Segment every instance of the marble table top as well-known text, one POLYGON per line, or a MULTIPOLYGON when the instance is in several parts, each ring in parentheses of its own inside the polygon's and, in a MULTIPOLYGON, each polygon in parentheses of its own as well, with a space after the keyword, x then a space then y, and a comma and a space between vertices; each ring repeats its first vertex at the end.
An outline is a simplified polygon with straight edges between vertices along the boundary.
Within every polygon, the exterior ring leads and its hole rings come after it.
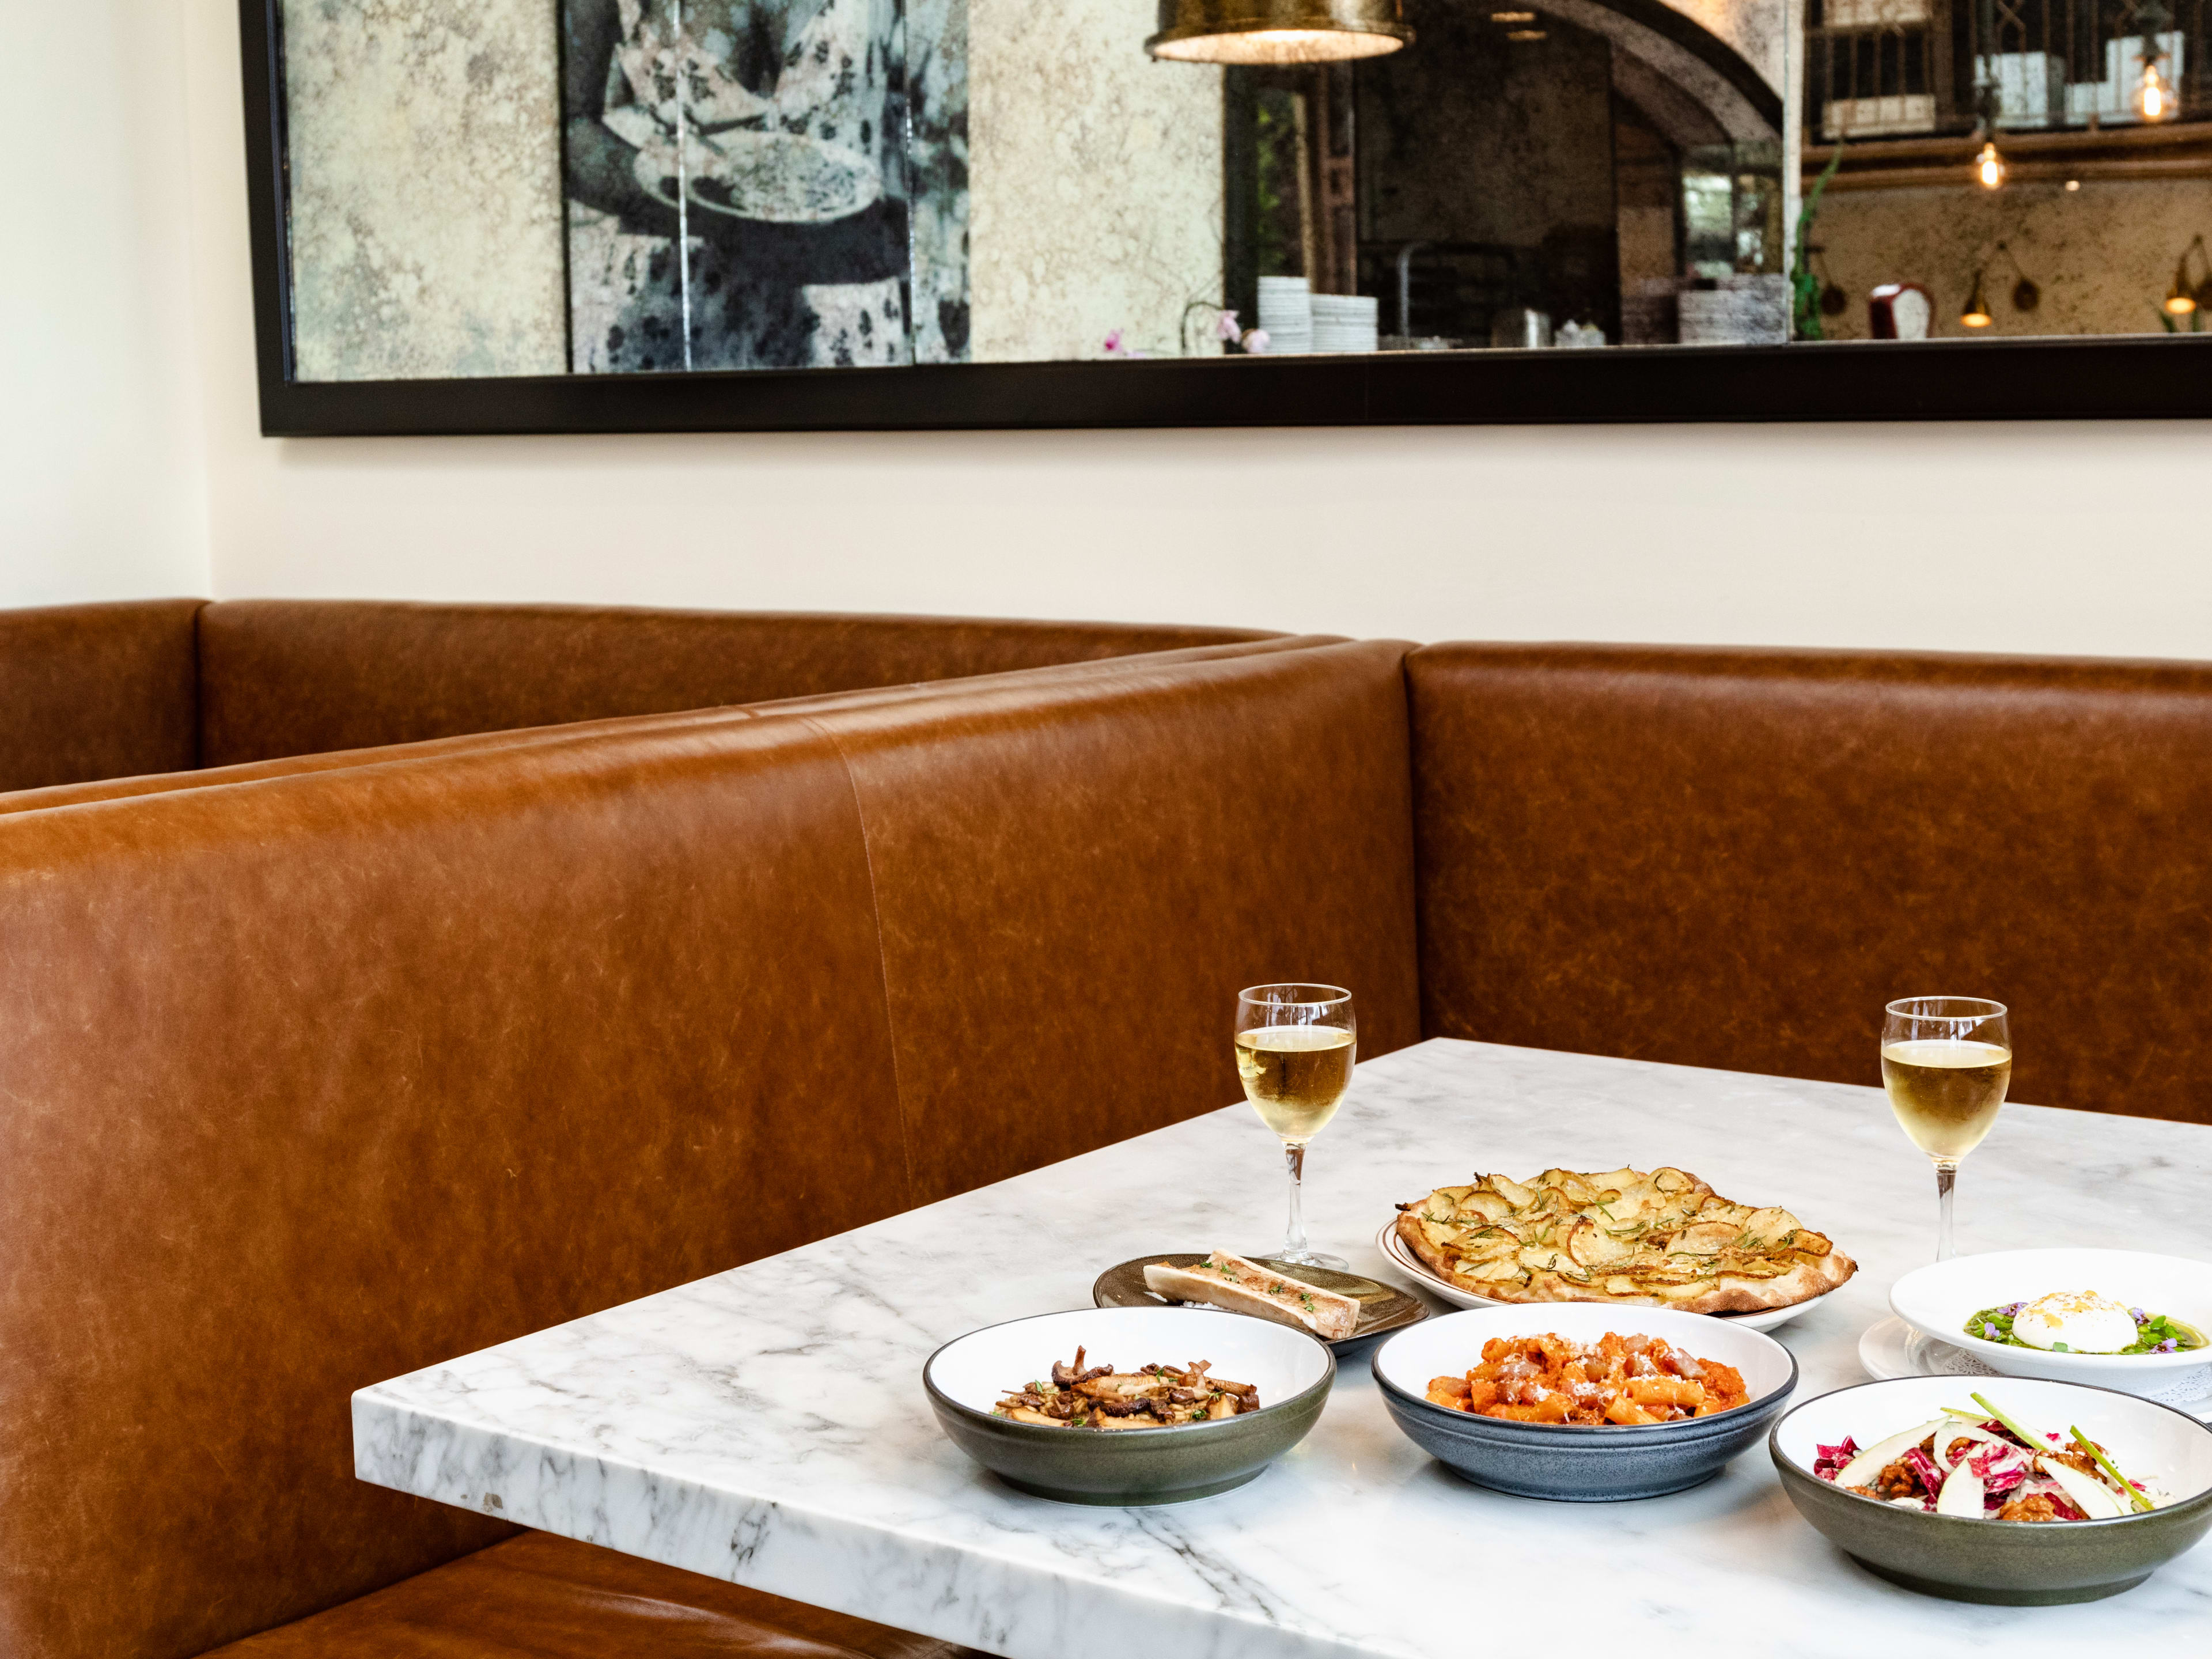
MULTIPOLYGON (((1977 1607, 1916 1596, 1863 1571, 1795 1515, 1761 1447, 1694 1492, 1621 1504, 1548 1504, 1476 1489, 1431 1462, 1392 1426, 1360 1352, 1354 1353, 1310 1439, 1245 1488, 1189 1504, 1130 1510, 1071 1508, 1015 1492, 967 1461, 934 1425, 918 1375, 936 1345, 985 1323, 1088 1304, 1098 1270, 1147 1251, 1270 1248, 1282 1233, 1279 1146, 1243 1104, 360 1392, 353 1401, 357 1472, 363 1480, 1018 1659, 1433 1657, 1499 1643, 1709 1658, 1717 1652, 1835 1656, 1961 1650, 2072 1658, 2124 1632, 2212 1632, 2212 1543, 2191 1552, 2118 1601, 2041 1610, 1977 1607)), ((1437 1040, 1369 1062, 1308 1162, 1308 1212, 1315 1242, 1386 1278, 1374 1237, 1395 1204, 1474 1171, 1679 1164, 1734 1198, 1786 1206, 1858 1258, 1863 1270, 1840 1293, 1776 1333, 1802 1363, 1801 1399, 1863 1379, 1855 1346, 1899 1273, 1933 1257, 1936 1203, 1930 1168, 1899 1133, 1879 1090, 1437 1040)), ((2212 1128, 2011 1105, 1960 1179, 1960 1250, 2112 1242, 2205 1255, 2212 1128)))

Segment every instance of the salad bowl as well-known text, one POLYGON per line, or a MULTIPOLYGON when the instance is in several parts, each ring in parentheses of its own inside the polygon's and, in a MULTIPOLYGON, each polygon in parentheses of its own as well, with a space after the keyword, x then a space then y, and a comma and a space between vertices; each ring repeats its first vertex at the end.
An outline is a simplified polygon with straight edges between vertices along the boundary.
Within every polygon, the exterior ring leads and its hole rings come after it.
POLYGON ((1954 1346, 2001 1375, 2080 1383, 2173 1401, 2212 1391, 2212 1347, 2131 1354, 2055 1352, 1986 1340, 1968 1329, 1975 1314, 2061 1291, 2092 1291, 2126 1306, 2163 1316, 2203 1332, 2212 1332, 2212 1265, 2170 1255, 2105 1249, 2039 1249, 1961 1256, 1919 1268, 1896 1281, 1889 1297, 1893 1311, 1923 1336, 1954 1346))
POLYGON ((2172 1408, 2134 1395, 2068 1383, 2021 1378, 1909 1377, 1849 1387, 1801 1404, 1774 1423, 1768 1447, 1785 1492, 1803 1517, 1863 1567, 1901 1587, 1947 1599, 2007 1605, 2051 1605, 2102 1599, 2141 1584, 2156 1568, 2193 1547, 2212 1528, 2212 1428, 2172 1408), (2032 1523, 1935 1513, 1862 1495, 1816 1474, 1823 1451, 1851 1438, 1862 1449, 1960 1408, 1979 1413, 1976 1392, 2018 1424, 2061 1437, 2078 1427, 2133 1479, 2156 1489, 2159 1508, 2102 1519, 2032 1523))

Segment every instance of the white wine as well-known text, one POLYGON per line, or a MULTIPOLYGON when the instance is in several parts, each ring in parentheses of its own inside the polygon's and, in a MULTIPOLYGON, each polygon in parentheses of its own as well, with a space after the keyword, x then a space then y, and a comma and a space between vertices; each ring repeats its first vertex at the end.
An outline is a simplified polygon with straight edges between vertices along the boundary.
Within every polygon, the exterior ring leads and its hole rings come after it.
POLYGON ((1331 1121, 1352 1078, 1356 1048, 1353 1031, 1339 1027, 1316 1025, 1261 1026, 1236 1034, 1237 1068, 1246 1095, 1268 1127, 1285 1141, 1303 1145, 1331 1121))
POLYGON ((1978 1145, 1993 1126, 2008 1091, 2013 1057, 2009 1048, 1990 1042, 1944 1039, 1889 1042, 1881 1049, 1882 1078, 1895 1115, 1910 1139, 1931 1158, 1946 1164, 1961 1159, 1978 1145))

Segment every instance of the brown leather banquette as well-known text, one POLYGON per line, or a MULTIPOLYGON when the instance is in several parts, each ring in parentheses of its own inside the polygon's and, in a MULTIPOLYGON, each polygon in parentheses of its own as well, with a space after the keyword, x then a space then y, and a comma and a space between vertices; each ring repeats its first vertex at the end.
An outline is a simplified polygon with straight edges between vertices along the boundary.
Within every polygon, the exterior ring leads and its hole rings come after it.
POLYGON ((933 617, 668 611, 615 607, 180 599, 0 611, 0 792, 629 715, 711 708, 1276 637, 1264 631, 1182 626, 933 617))
POLYGON ((1237 1090, 1221 1036, 1223 988, 1310 972, 1359 985, 1370 1053, 1417 1036, 1409 767, 1400 645, 1262 640, 746 708, 643 717, 38 792, 0 817, 0 1651, 33 1656, 283 1655, 927 1655, 939 1645, 545 1538, 366 1486, 352 1480, 347 1397, 357 1387, 1215 1107, 1237 1090))
POLYGON ((696 618, 477 611, 263 607, 180 605, 0 617, 6 778, 50 785, 0 797, 0 1647, 30 1659, 181 1659, 234 1643, 240 1659, 760 1655, 929 1659, 942 1645, 404 1498, 351 1480, 347 1398, 359 1386, 1212 1109, 1237 1092, 1219 1030, 1226 989, 1289 975, 1357 987, 1367 1054, 1437 1034, 1870 1082, 1880 1001, 1910 989, 1984 988, 2021 1006, 2022 1097, 2196 1120, 2212 860, 2194 833, 2212 789, 2212 671, 2185 665, 1623 647, 1401 645, 1222 634, 957 624, 932 658, 928 624, 800 623, 789 654, 696 618), (817 650, 830 637, 876 641, 832 672, 817 650), (626 664, 625 638, 691 666, 626 664))
POLYGON ((2204 1083, 2212 1060, 2212 667, 2191 664, 1799 651, 1449 644, 1411 655, 1425 1033, 1863 1084, 1879 1082, 1875 1042, 1883 1002, 1905 994, 1969 992, 2009 1003, 2019 1046, 2014 1097, 2043 1104, 2212 1122, 2204 1083))

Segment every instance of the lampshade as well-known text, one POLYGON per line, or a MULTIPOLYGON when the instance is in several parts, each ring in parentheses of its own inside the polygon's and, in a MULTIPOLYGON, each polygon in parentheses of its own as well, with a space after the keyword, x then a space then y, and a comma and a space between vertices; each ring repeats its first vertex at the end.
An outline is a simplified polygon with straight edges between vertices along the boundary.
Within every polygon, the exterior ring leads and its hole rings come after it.
POLYGON ((1411 43, 1413 32, 1403 21, 1400 0, 1159 0, 1160 30, 1145 44, 1156 58, 1234 64, 1310 64, 1382 56, 1411 43))
POLYGON ((1961 324, 1971 330, 1989 327, 1994 319, 1986 297, 1984 273, 1977 270, 1971 295, 1960 318, 1961 324))

